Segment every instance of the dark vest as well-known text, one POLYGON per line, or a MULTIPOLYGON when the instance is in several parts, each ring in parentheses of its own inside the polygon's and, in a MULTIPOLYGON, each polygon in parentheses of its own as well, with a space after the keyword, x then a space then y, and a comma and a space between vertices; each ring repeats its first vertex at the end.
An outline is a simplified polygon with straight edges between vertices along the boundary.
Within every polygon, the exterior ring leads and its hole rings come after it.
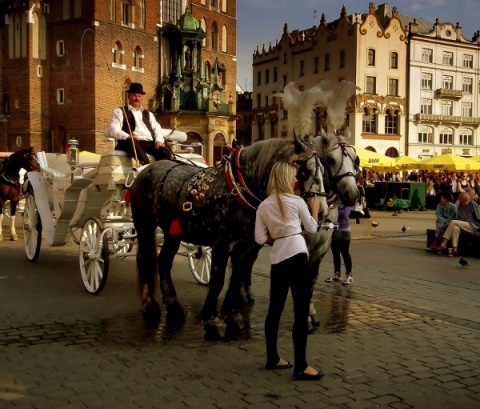
MULTIPOLYGON (((131 111, 129 110, 127 105, 121 110, 124 114, 123 125, 122 130, 130 135, 130 131, 131 128, 131 133, 133 133, 135 129, 136 125, 135 119, 131 111), (130 130, 129 126, 130 124, 130 130)), ((147 128, 150 132, 154 141, 155 139, 154 132, 150 122, 149 111, 144 109, 142 112, 142 119, 147 128)))

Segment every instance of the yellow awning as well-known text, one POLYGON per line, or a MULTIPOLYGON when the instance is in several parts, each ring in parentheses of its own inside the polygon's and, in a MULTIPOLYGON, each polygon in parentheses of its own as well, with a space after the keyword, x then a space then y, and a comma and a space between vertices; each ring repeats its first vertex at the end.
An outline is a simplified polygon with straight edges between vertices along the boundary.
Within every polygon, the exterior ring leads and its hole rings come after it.
POLYGON ((418 168, 422 170, 430 170, 437 171, 435 170, 458 171, 476 171, 480 170, 480 162, 470 158, 467 158, 452 154, 446 154, 431 158, 423 160, 418 163, 418 168))
POLYGON ((364 167, 371 168, 378 170, 388 170, 385 168, 395 168, 395 159, 366 149, 353 146, 360 160, 360 167, 364 167))

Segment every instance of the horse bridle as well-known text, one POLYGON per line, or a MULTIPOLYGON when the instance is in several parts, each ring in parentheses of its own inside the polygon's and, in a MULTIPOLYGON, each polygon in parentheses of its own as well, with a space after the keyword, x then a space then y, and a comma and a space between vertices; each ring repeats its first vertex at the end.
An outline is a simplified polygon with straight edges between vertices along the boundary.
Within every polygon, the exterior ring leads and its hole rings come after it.
POLYGON ((310 158, 311 159, 313 157, 315 161, 315 174, 309 188, 305 190, 303 189, 303 185, 301 182, 299 185, 301 193, 301 197, 305 198, 310 197, 317 196, 326 197, 327 195, 326 191, 320 192, 313 192, 312 190, 315 184, 320 185, 320 181, 317 176, 321 168, 321 163, 315 151, 307 156, 300 157, 292 163, 298 167, 297 178, 298 180, 299 176, 302 180, 305 178, 301 177, 306 173, 303 169, 310 158))
MULTIPOLYGON (((335 186, 342 178, 347 177, 355 177, 354 173, 349 171, 342 174, 339 174, 343 166, 345 157, 349 157, 352 161, 354 163, 355 169, 358 169, 359 167, 354 158, 350 154, 347 149, 347 146, 351 148, 355 151, 354 147, 343 141, 339 141, 334 147, 325 151, 325 156, 330 152, 340 148, 342 152, 342 159, 340 165, 337 170, 337 172, 330 178, 335 186)), ((330 171, 327 165, 327 172, 331 173, 330 171)))

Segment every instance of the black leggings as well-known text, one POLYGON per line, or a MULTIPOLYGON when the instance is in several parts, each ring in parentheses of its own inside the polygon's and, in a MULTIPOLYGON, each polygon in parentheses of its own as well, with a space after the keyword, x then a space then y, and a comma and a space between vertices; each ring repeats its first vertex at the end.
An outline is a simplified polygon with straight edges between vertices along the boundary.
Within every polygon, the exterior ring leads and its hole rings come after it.
POLYGON ((277 348, 277 342, 279 325, 289 288, 291 289, 294 307, 294 323, 292 331, 292 336, 294 348, 294 373, 304 372, 308 365, 306 361, 306 350, 308 327, 308 322, 309 306, 312 293, 312 286, 311 281, 308 276, 308 256, 304 253, 300 253, 277 264, 271 264, 270 297, 269 307, 265 323, 265 329, 267 360, 267 365, 276 365, 280 359, 277 348))
POLYGON ((332 256, 333 254, 334 272, 339 274, 341 271, 341 260, 340 255, 342 255, 345 266, 346 274, 352 274, 352 260, 349 252, 350 240, 332 240, 331 244, 332 256))

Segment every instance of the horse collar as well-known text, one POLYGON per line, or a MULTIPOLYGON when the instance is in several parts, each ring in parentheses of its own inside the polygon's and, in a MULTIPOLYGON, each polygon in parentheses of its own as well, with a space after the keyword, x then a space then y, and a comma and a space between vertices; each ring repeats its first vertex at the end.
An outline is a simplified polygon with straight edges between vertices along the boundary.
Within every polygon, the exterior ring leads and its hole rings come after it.
POLYGON ((18 185, 19 187, 19 180, 17 179, 18 180, 13 179, 13 180, 6 177, 5 173, 3 173, 0 177, 0 178, 3 182, 5 184, 17 187, 18 185))

